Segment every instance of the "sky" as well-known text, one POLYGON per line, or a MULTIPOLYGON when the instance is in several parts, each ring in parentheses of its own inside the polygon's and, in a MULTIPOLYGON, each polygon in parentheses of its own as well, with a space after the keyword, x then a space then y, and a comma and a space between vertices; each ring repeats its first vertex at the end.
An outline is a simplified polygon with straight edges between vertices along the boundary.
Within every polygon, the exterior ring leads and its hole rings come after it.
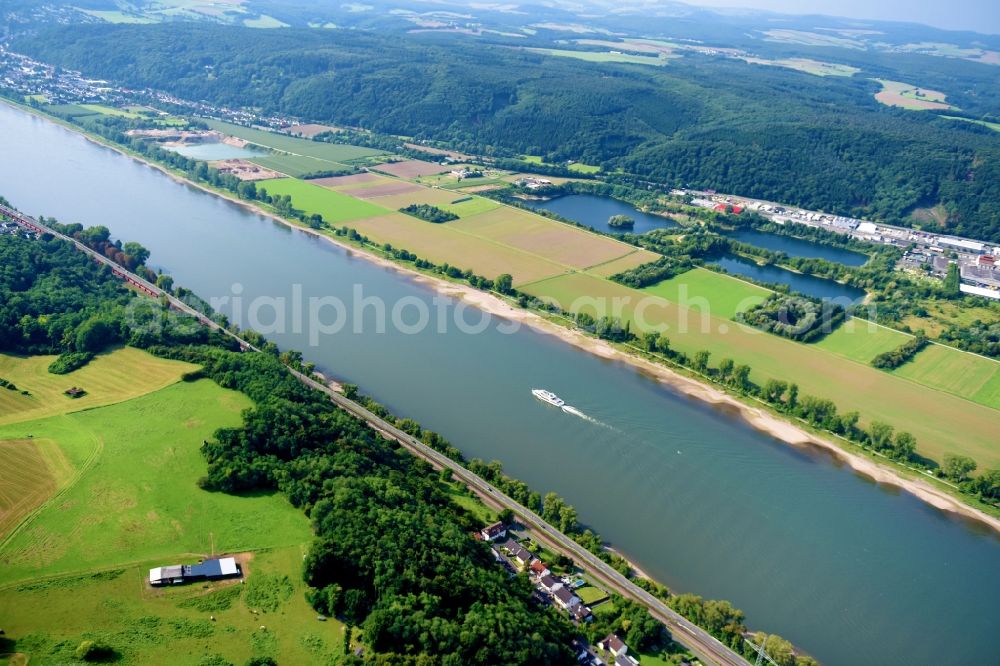
POLYGON ((1000 34, 1000 1, 996 0, 877 0, 685 0, 692 5, 710 7, 731 7, 766 10, 789 14, 818 14, 854 18, 916 22, 947 30, 967 30, 990 34, 1000 34))

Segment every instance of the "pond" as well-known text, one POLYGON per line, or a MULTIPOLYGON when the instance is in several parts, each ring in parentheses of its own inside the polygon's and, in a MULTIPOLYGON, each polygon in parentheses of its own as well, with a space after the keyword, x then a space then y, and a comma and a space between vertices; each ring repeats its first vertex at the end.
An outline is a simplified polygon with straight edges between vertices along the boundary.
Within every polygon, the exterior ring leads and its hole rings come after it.
POLYGON ((188 158, 207 161, 256 157, 265 153, 247 148, 243 148, 219 142, 191 144, 180 146, 164 146, 164 148, 180 154, 188 158))
POLYGON ((586 194, 571 194, 545 201, 527 200, 520 202, 531 208, 555 213, 580 224, 605 233, 645 233, 652 230, 679 226, 669 218, 640 211, 630 204, 612 198, 586 194), (613 228, 608 223, 609 219, 616 215, 624 215, 636 221, 632 229, 613 228))
POLYGON ((750 259, 735 255, 725 255, 707 262, 720 267, 733 274, 751 278, 768 283, 787 285, 794 291, 817 298, 832 299, 841 304, 845 305, 861 302, 867 293, 862 289, 815 276, 798 273, 773 265, 760 265, 750 259))
POLYGON ((864 254, 843 248, 828 245, 808 240, 751 229, 739 229, 725 234, 728 238, 762 248, 787 254, 789 257, 818 258, 854 267, 863 265, 869 258, 864 254))

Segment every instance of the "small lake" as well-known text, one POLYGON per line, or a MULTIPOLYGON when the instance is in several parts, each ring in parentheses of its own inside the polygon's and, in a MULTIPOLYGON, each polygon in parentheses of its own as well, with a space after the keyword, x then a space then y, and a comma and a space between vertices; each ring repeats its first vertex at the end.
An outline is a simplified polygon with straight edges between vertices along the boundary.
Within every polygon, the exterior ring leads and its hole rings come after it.
POLYGON ((741 229, 725 234, 728 238, 762 248, 787 254, 789 257, 818 258, 854 267, 863 265, 869 258, 864 254, 843 248, 831 246, 807 240, 750 229, 741 229))
POLYGON ((167 149, 192 159, 208 161, 255 157, 264 153, 247 148, 243 148, 219 142, 214 143, 202 143, 179 146, 165 147, 167 149))
POLYGON ((652 230, 678 226, 668 218, 640 211, 630 204, 608 197, 584 194, 572 194, 545 201, 523 200, 522 204, 537 210, 545 210, 596 230, 607 233, 645 233, 652 230), (630 229, 612 228, 607 221, 614 215, 626 215, 635 221, 634 227, 630 229))
POLYGON ((794 291, 817 298, 826 299, 833 299, 842 304, 860 302, 865 296, 866 292, 862 289, 811 275, 800 274, 777 266, 770 265, 762 266, 749 259, 734 255, 725 255, 708 262, 723 268, 731 273, 770 283, 787 285, 794 291))

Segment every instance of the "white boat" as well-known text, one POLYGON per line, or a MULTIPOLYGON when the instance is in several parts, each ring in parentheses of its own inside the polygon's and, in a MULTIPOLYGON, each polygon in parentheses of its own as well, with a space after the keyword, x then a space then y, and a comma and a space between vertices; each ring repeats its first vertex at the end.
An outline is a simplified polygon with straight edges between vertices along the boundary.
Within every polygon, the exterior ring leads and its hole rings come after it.
POLYGON ((560 398, 555 394, 549 391, 541 389, 532 389, 532 394, 538 399, 557 407, 562 407, 565 405, 565 401, 560 398))

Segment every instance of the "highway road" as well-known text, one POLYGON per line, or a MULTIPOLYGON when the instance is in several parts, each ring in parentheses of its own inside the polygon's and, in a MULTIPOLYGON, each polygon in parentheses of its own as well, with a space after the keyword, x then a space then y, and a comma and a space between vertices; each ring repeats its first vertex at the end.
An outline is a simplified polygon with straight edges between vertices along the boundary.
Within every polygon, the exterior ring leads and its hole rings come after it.
MULTIPOLYGON (((721 666, 747 666, 747 661, 705 631, 686 620, 660 600, 628 579, 606 563, 554 527, 533 511, 517 502, 474 473, 374 414, 361 405, 297 370, 287 368, 300 382, 327 395, 334 404, 362 420, 375 430, 396 441, 409 452, 427 461, 436 468, 449 468, 454 475, 493 507, 511 509, 525 526, 531 529, 535 538, 549 547, 570 557, 587 571, 592 578, 607 589, 646 606, 651 614, 667 626, 676 641, 694 653, 703 663, 721 666)), ((55 231, 12 209, 0 204, 0 212, 27 228, 63 239, 100 263, 109 266, 120 277, 136 288, 156 298, 166 298, 174 309, 194 317, 207 326, 235 338, 245 351, 261 351, 214 321, 148 281, 130 272, 78 241, 55 231)))

